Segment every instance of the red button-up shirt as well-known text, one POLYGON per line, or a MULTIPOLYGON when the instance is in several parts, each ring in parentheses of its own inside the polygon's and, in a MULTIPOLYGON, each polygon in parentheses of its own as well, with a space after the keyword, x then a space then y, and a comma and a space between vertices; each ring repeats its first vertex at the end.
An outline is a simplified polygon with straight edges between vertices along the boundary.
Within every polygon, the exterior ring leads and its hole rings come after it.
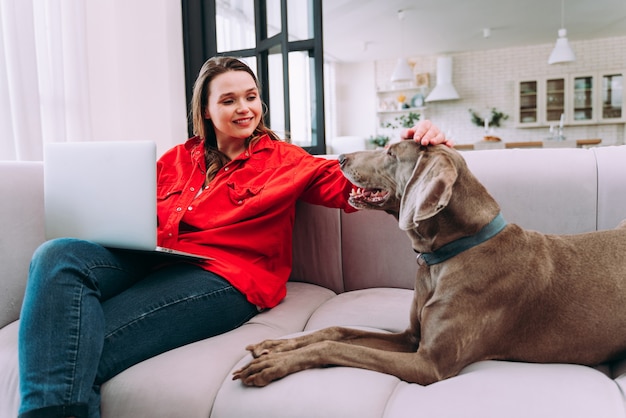
POLYGON ((345 178, 336 160, 329 160, 312 156, 299 147, 264 136, 250 149, 224 166, 217 174, 206 189, 201 191, 205 178, 204 141, 197 136, 165 153, 157 162, 158 242, 162 246, 212 257, 216 260, 203 262, 202 267, 223 277, 244 294, 249 301, 262 308, 271 308, 278 304, 286 294, 285 284, 291 272, 292 256, 292 231, 295 214, 295 204, 298 198, 310 203, 353 211, 346 201, 352 186, 345 178))

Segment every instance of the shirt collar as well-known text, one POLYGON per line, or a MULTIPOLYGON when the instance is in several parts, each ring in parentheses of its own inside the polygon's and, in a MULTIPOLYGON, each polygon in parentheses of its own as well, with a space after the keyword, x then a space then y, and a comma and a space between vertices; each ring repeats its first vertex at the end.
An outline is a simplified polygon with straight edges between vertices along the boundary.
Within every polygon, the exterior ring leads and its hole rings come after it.
MULTIPOLYGON (((204 159, 204 144, 205 140, 198 136, 194 136, 186 141, 185 146, 184 144, 186 150, 191 153, 193 159, 195 160, 204 159), (203 151, 199 153, 194 152, 197 150, 203 151)), ((250 154, 254 154, 267 149, 273 149, 275 146, 275 141, 270 138, 268 134, 263 134, 256 143, 253 144, 250 150, 250 154)), ((236 159, 245 159, 249 158, 249 155, 242 153, 242 155, 236 159)))

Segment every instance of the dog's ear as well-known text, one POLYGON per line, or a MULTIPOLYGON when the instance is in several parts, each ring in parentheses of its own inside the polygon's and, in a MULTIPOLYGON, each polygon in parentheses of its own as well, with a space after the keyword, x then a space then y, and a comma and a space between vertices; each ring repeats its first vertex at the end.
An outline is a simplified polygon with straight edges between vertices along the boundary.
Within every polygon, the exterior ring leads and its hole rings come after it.
POLYGON ((420 221, 430 218, 447 206, 452 194, 452 189, 458 175, 454 163, 448 156, 441 154, 436 154, 429 158, 421 157, 416 164, 410 179, 407 183, 401 200, 399 218, 399 227, 403 230, 410 230, 420 221))

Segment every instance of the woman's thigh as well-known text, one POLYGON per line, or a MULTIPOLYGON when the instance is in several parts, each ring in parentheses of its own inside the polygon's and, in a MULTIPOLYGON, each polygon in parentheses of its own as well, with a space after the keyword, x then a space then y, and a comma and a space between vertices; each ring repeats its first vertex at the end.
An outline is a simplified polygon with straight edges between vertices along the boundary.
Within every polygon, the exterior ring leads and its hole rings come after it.
POLYGON ((229 331, 243 324, 257 313, 256 307, 247 301, 246 297, 223 278, 192 264, 180 263, 160 268, 121 293, 105 301, 103 307, 106 327, 104 345, 97 378, 98 383, 102 383, 129 367, 144 360, 174 348, 229 331))

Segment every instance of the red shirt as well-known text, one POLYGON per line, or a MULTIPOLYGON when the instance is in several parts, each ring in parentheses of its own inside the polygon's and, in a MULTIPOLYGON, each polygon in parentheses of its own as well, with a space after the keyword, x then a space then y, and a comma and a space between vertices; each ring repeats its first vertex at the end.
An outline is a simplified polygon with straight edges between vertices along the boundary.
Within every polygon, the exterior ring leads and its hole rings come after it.
POLYGON ((158 239, 159 245, 171 248, 209 256, 216 259, 202 263, 202 267, 223 277, 244 294, 250 302, 262 308, 274 308, 286 295, 285 284, 290 275, 292 260, 292 231, 295 215, 295 204, 298 199, 315 204, 355 211, 346 201, 352 186, 342 173, 337 161, 314 157, 299 147, 263 136, 253 147, 225 165, 202 193, 198 196, 205 180, 204 141, 196 136, 166 152, 157 163, 157 189, 158 239))

